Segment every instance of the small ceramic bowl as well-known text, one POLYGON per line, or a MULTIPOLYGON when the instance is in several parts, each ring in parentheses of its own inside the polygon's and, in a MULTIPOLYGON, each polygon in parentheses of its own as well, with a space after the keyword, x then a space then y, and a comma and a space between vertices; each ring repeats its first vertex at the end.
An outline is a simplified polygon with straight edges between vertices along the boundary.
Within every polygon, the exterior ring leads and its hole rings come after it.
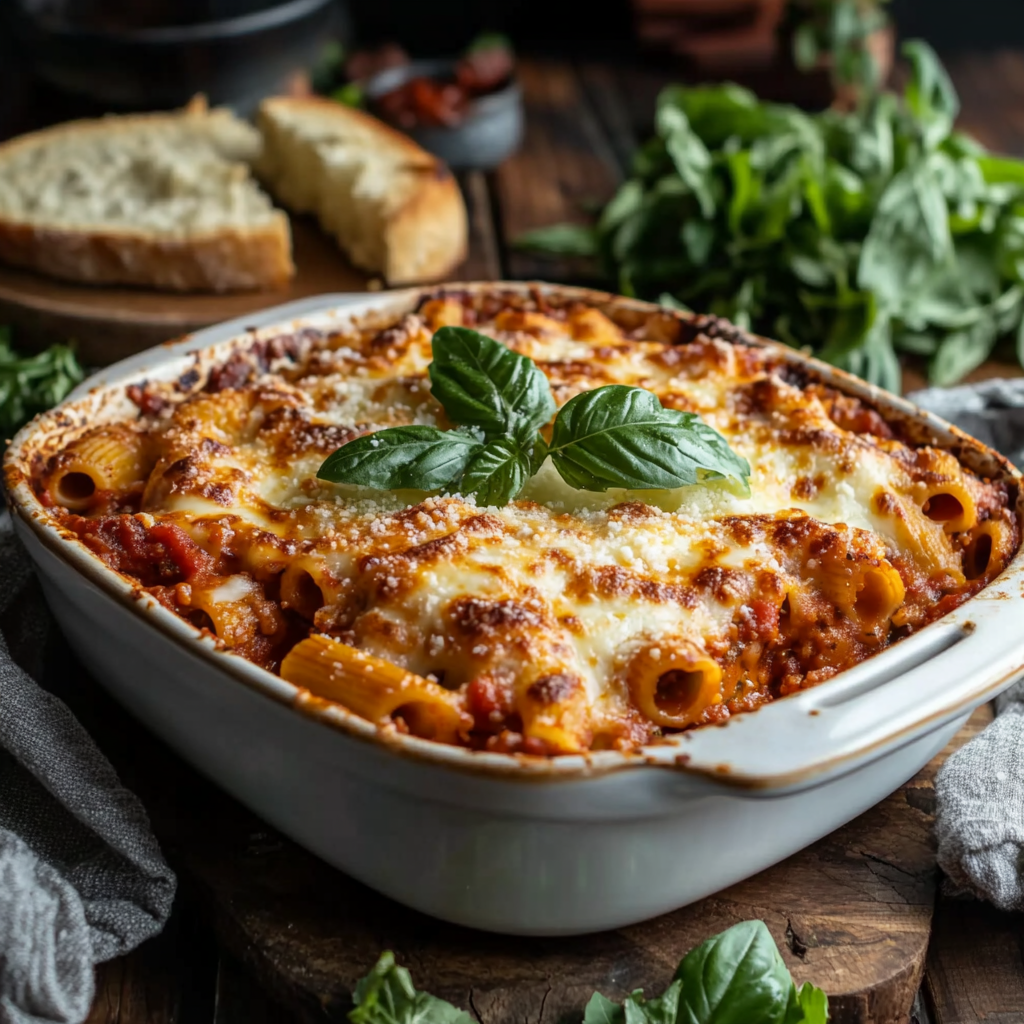
MULTIPOLYGON (((454 127, 420 126, 403 130, 419 144, 443 160, 453 169, 492 169, 519 148, 525 129, 522 96, 518 83, 513 77, 508 84, 499 90, 470 100, 465 119, 454 127)), ((413 60, 409 64, 379 72, 366 81, 364 90, 369 109, 376 114, 375 101, 415 78, 453 78, 457 61, 447 59, 413 60)))

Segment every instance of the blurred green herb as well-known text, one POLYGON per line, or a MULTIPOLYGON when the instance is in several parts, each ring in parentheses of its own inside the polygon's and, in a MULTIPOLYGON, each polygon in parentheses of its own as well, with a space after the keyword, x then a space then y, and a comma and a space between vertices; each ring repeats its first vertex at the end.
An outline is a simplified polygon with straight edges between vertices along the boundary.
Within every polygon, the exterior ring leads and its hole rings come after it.
POLYGON ((811 116, 793 107, 764 103, 736 85, 664 89, 657 102, 656 135, 637 151, 632 173, 591 228, 557 224, 523 236, 518 245, 559 254, 595 252, 621 292, 718 314, 796 346, 811 346, 821 358, 896 391, 900 385, 899 352, 927 358, 932 383, 952 384, 988 358, 1000 337, 1015 336, 1024 363, 1024 162, 993 156, 952 127, 959 108, 956 92, 936 55, 924 43, 910 42, 903 48, 912 70, 903 96, 879 93, 854 114, 829 111, 811 116))
POLYGON ((345 50, 340 41, 332 40, 324 45, 316 62, 310 72, 310 83, 315 93, 327 94, 332 91, 342 74, 345 57, 345 50))
POLYGON ((513 46, 509 37, 501 33, 495 32, 483 32, 475 37, 466 48, 463 53, 467 55, 495 49, 513 50, 513 46))
POLYGON ((330 98, 337 102, 350 107, 359 108, 363 107, 365 102, 365 91, 361 84, 356 82, 350 82, 330 91, 330 98))
POLYGON ((20 356, 12 347, 9 327, 0 327, 0 438, 9 439, 16 430, 35 415, 59 403, 85 376, 71 348, 67 345, 57 344, 34 356, 20 356))
POLYGON ((889 0, 789 0, 784 23, 791 33, 794 63, 802 70, 810 71, 824 64, 829 68, 834 86, 851 86, 872 91, 880 85, 880 67, 870 45, 871 37, 891 24, 885 8, 889 0))
MULTIPOLYGON (((647 1000, 639 989, 619 1004, 596 992, 587 1004, 583 1024, 827 1024, 829 1004, 825 993, 807 982, 798 990, 766 926, 760 921, 745 921, 710 939, 691 951, 679 965, 671 984, 662 995, 647 1000)), ((387 951, 366 977, 357 984, 354 994, 355 1007, 347 1017, 352 1024, 471 1024, 472 1018, 449 1003, 415 989, 408 971, 396 965, 393 954, 387 951)))

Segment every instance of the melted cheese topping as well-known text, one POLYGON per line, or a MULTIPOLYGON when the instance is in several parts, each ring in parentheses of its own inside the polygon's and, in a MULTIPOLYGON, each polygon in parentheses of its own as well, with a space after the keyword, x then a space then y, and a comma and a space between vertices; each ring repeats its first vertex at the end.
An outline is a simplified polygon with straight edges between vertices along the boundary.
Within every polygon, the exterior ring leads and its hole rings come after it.
MULTIPOLYGON (((364 713, 344 667, 350 647, 402 668, 457 702, 463 718, 454 741, 493 749, 552 754, 599 747, 633 748, 670 729, 711 722, 830 677, 959 603, 1002 569, 1018 541, 1004 485, 978 480, 946 453, 903 443, 877 412, 822 385, 796 380, 775 352, 692 333, 668 314, 616 322, 599 309, 577 304, 543 308, 517 297, 438 297, 387 331, 321 339, 274 362, 236 358, 187 397, 160 397, 135 428, 145 472, 106 488, 101 480, 68 523, 114 567, 137 576, 172 609, 209 628, 245 655, 273 669, 309 630, 335 638, 340 667, 301 675, 310 688, 364 713), (450 427, 427 381, 432 330, 453 322, 469 324, 538 362, 560 406, 581 391, 616 382, 650 389, 666 407, 697 412, 752 464, 749 489, 721 480, 671 491, 580 492, 564 483, 548 461, 515 503, 486 509, 459 495, 372 491, 320 481, 315 474, 326 456, 355 436, 383 427, 414 423, 450 427), (153 577, 152 562, 164 556, 166 577, 153 577)), ((60 506, 69 466, 89 465, 73 446, 53 458, 39 482, 60 506)), ((380 714, 382 724, 417 731, 409 705, 380 714)))

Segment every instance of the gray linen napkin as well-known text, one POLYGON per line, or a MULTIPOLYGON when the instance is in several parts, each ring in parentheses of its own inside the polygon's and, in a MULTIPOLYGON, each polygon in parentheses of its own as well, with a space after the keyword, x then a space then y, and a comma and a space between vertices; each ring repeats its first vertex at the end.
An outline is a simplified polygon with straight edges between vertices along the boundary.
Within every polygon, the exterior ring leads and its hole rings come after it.
MULTIPOLYGON (((950 757, 936 778, 938 862, 956 889, 990 901, 1003 910, 1024 910, 1024 683, 1018 683, 995 700, 997 719, 980 735, 950 757)), ((914 402, 950 421, 997 450, 1020 467, 1024 467, 1024 380, 997 380, 949 389, 930 389, 907 396, 914 402)))
POLYGON ((162 929, 170 911, 177 881, 162 856, 140 801, 120 784, 115 771, 65 705, 37 683, 51 621, 26 556, 13 534, 8 513, 0 511, 0 1024, 78 1024, 88 1016, 94 993, 93 964, 123 954, 162 929))

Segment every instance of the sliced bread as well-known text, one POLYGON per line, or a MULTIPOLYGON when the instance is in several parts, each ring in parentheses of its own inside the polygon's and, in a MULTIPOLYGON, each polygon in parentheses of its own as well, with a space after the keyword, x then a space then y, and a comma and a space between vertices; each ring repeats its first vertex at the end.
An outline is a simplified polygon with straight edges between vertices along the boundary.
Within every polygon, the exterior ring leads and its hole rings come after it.
POLYGON ((121 283, 173 290, 226 291, 281 287, 293 274, 289 222, 252 178, 248 166, 259 155, 260 134, 226 110, 209 110, 199 100, 180 112, 77 121, 23 136, 0 145, 0 260, 69 280, 108 284, 121 283))
POLYGON ((451 272, 465 257, 467 242, 467 213, 460 189, 446 166, 409 139, 371 116, 329 100, 313 97, 275 97, 263 102, 257 122, 264 141, 257 172, 279 201, 293 211, 314 213, 356 266, 382 276, 392 285, 437 280, 451 272))

